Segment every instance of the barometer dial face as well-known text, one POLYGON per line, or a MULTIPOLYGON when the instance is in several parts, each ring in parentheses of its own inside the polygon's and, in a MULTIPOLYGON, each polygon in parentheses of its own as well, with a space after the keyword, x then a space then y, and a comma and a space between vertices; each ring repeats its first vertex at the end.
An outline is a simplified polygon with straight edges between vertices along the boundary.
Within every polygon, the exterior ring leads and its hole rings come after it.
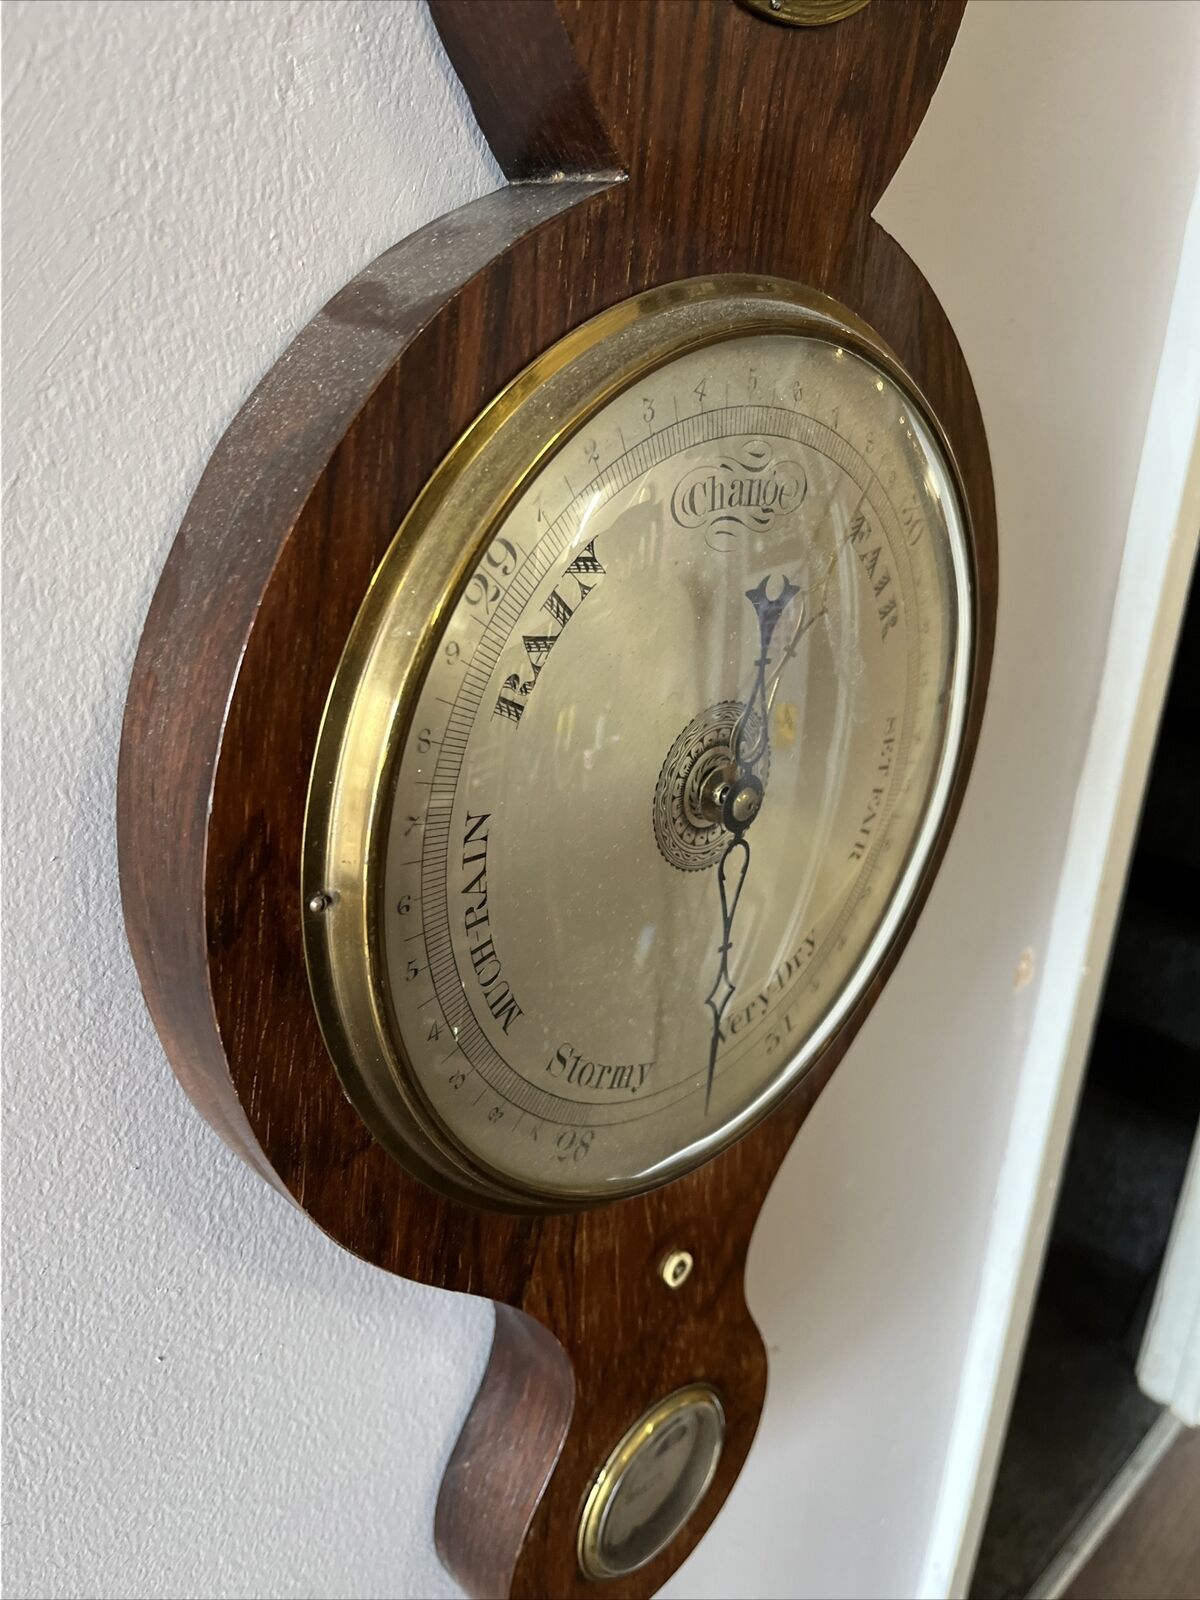
MULTIPOLYGON (((437 627, 402 730, 398 729, 373 831, 379 871, 372 906, 376 998, 407 1100, 441 1147, 503 1191, 575 1202, 632 1192, 676 1177, 753 1124, 804 1072, 861 999, 909 909, 937 835, 961 742, 971 655, 969 550, 956 480, 935 426, 891 365, 827 331, 767 330, 711 338, 620 385, 565 438, 548 443, 486 532, 437 627)), ((425 537, 464 539, 433 510, 425 537)))

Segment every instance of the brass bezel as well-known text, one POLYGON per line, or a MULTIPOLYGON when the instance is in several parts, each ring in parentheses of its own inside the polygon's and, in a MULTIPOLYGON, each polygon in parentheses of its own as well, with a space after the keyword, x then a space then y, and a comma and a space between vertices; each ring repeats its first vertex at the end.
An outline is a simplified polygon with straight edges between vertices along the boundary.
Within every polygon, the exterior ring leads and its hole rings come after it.
POLYGON ((303 931, 309 984, 322 1033, 344 1091, 373 1133, 399 1163, 421 1180, 463 1201, 511 1211, 571 1211, 669 1183, 714 1155, 770 1112, 825 1052, 819 1049, 802 1073, 786 1080, 756 1115, 652 1183, 568 1195, 519 1184, 477 1163, 439 1123, 411 1074, 376 955, 380 940, 381 835, 398 761, 427 670, 445 622, 500 521, 534 475, 615 394, 686 352, 738 336, 785 333, 831 340, 873 361, 909 399, 940 446, 954 485, 963 528, 971 609, 968 656, 976 636, 974 550, 967 500, 949 442, 926 401, 894 353, 860 317, 828 297, 787 280, 731 274, 682 280, 619 302, 561 338, 504 388, 468 428, 431 476, 399 528, 372 579, 335 674, 318 736, 306 809, 301 880, 303 931), (445 540, 445 523, 471 531, 456 544, 445 540))
POLYGON ((670 1393, 654 1404, 627 1430, 593 1480, 582 1507, 577 1536, 577 1554, 580 1570, 586 1578, 600 1581, 625 1576, 644 1567, 670 1545, 704 1499, 715 1475, 724 1444, 725 1416, 718 1391, 706 1383, 693 1383, 670 1393), (659 1431, 683 1411, 702 1406, 716 1413, 717 1447, 710 1459, 704 1481, 688 1511, 666 1540, 635 1566, 618 1570, 610 1569, 602 1558, 601 1543, 606 1513, 624 1477, 638 1455, 659 1431))
POLYGON ((743 4, 760 15, 773 21, 793 26, 811 27, 822 26, 838 22, 864 8, 870 0, 742 0, 743 4))

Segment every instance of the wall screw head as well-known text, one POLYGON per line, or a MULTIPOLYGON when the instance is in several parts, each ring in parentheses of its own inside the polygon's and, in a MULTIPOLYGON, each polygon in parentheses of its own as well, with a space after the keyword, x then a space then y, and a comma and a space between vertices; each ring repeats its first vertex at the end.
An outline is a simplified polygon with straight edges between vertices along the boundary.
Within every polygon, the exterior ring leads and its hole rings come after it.
POLYGON ((694 1262, 691 1254, 685 1250, 673 1250, 664 1257, 660 1269, 661 1277, 670 1289, 677 1289, 682 1285, 692 1272, 694 1262))

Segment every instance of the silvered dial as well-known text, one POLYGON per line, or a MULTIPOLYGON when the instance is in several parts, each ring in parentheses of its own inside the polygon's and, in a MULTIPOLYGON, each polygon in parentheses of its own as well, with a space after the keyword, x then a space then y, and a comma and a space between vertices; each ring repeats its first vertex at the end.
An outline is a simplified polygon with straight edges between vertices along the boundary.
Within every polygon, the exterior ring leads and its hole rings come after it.
POLYGON ((497 521, 442 624, 395 764, 383 821, 379 929, 382 1001, 412 1104, 459 1160, 513 1192, 576 1199, 616 1195, 665 1180, 708 1156, 760 1116, 806 1070, 861 996, 901 924, 938 831, 961 738, 969 663, 969 565, 958 495, 932 427, 886 369, 830 337, 767 331, 706 342, 630 382, 544 459, 497 521))

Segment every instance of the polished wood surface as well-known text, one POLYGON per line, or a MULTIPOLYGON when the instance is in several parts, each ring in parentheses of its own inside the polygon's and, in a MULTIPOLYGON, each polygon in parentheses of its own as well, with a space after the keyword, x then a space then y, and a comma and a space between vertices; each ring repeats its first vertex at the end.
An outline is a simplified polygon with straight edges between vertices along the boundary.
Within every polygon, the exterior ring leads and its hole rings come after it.
POLYGON ((541 1322, 504 1304, 497 1304, 493 1344, 483 1381, 445 1470, 435 1516, 435 1542, 445 1565, 456 1574, 468 1594, 508 1593, 516 1557, 529 1521, 558 1458, 573 1410, 574 1376, 564 1349, 541 1322))
POLYGON ((1200 1431, 1184 1430, 1064 1593, 1064 1600, 1196 1600, 1200 1594, 1200 1431))
POLYGON ((729 1428, 718 1476, 696 1515, 666 1552, 635 1575, 602 1586, 613 1600, 653 1593, 693 1547, 731 1488, 752 1441, 766 1388, 766 1355, 743 1298, 744 1258, 759 1209, 786 1149, 883 985, 917 910, 868 995, 790 1099, 756 1130, 699 1171, 658 1192, 578 1215, 533 1217, 480 1212, 423 1187, 382 1151, 344 1098, 320 1037, 307 989, 301 936, 300 849, 307 780, 319 719, 340 652, 372 572, 426 477, 479 409, 529 361, 585 318, 629 295, 673 279, 728 270, 786 276, 831 294, 872 323, 915 375, 948 432, 966 485, 976 544, 978 658, 964 759, 949 815, 957 810, 978 731, 991 652, 996 588, 995 514, 983 427, 960 350, 930 287, 869 214, 926 109, 961 20, 961 0, 879 0, 827 29, 785 29, 728 0, 437 0, 433 15, 491 145, 517 183, 406 238, 335 295, 267 376, 223 438, 195 493, 152 604, 130 686, 119 778, 119 843, 127 928, 147 1000, 175 1070, 200 1109, 238 1151, 340 1243, 384 1269, 522 1310, 552 1332, 574 1371, 574 1416, 541 1503, 554 1427, 566 1428, 562 1365, 550 1347, 499 1329, 489 1372, 447 1478, 438 1515, 438 1549, 471 1593, 567 1597, 596 1591, 575 1566, 575 1526, 590 1477, 632 1419, 679 1383, 707 1379, 722 1393, 729 1428), (658 1265, 671 1248, 691 1250, 696 1270, 678 1291, 663 1283, 658 1265))

